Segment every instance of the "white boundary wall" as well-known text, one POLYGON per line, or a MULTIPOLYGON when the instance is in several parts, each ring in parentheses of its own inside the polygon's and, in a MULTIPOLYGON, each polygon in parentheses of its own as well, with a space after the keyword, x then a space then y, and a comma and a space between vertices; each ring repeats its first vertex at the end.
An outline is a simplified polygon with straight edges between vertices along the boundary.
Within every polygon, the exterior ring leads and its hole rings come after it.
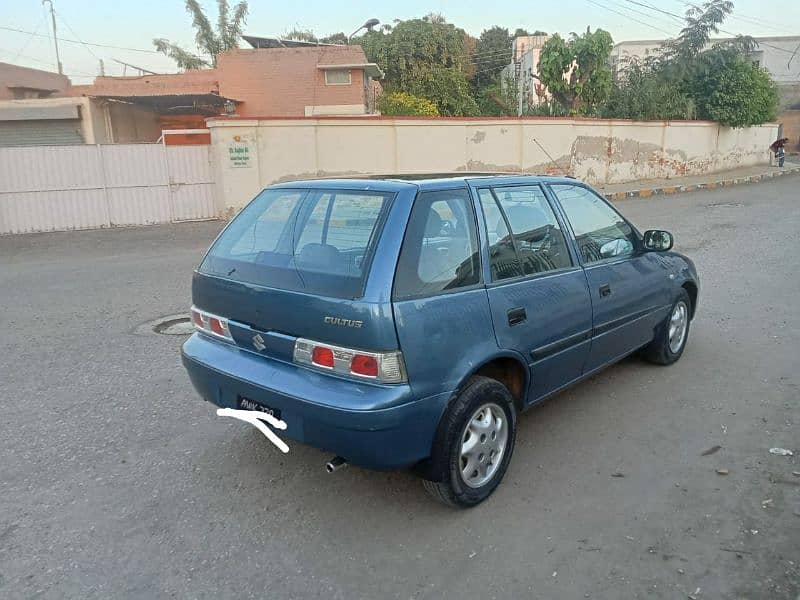
POLYGON ((619 120, 536 118, 480 119, 440 118, 435 119, 321 117, 293 119, 209 119, 219 206, 230 216, 265 186, 277 182, 307 178, 366 174, 472 172, 521 172, 541 174, 569 174, 594 185, 702 174, 769 162, 768 146, 777 137, 777 124, 734 129, 703 121, 639 122, 619 120))

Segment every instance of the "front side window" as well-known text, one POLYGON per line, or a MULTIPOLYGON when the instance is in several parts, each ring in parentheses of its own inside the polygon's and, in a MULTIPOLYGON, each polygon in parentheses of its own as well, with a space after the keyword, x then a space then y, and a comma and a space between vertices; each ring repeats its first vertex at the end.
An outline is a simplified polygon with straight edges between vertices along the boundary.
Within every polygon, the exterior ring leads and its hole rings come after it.
POLYGON ((464 189, 421 193, 415 201, 398 263, 394 294, 399 299, 429 295, 474 285, 480 282, 479 257, 474 217, 468 192, 464 189))
POLYGON ((501 187, 478 190, 485 218, 489 245, 490 265, 493 281, 536 274, 570 267, 572 264, 563 232, 540 186, 539 185, 501 187))
POLYGON ((636 234, 628 223, 610 206, 601 198, 590 190, 581 186, 561 184, 551 186, 565 212, 574 232, 580 253, 585 264, 612 258, 622 258, 633 255, 636 245, 636 234))
POLYGON ((367 270, 382 219, 394 194, 369 191, 329 190, 288 190, 276 189, 265 191, 239 213, 211 248, 200 267, 200 272, 264 286, 342 298, 353 298, 362 295, 367 270))

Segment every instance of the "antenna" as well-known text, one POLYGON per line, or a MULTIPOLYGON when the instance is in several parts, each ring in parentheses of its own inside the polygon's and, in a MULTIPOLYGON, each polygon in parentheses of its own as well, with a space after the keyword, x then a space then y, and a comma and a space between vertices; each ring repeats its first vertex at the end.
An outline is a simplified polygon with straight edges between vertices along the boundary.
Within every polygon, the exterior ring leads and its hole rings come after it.
POLYGON ((59 54, 58 45, 58 40, 57 36, 56 27, 55 13, 52 0, 42 0, 42 4, 49 3, 50 7, 50 12, 52 23, 53 35, 53 39, 55 47, 56 61, 57 61, 58 73, 63 75, 63 69, 59 54))
POLYGON ((531 138, 536 144, 545 154, 550 160, 558 169, 562 171, 565 176, 569 176, 568 172, 560 166, 539 142, 536 138, 531 138))

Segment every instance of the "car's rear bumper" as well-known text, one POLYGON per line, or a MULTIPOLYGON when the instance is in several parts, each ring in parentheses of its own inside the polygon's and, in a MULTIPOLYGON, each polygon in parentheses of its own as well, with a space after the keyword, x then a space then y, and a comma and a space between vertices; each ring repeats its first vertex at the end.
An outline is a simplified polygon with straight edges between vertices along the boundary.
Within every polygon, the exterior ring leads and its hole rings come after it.
POLYGON ((429 456, 438 422, 448 398, 448 393, 420 400, 414 398, 409 385, 378 385, 347 380, 264 357, 231 345, 195 333, 183 344, 182 359, 194 386, 204 399, 220 407, 237 408, 237 397, 242 396, 281 411, 281 418, 288 426, 277 434, 342 456, 352 463, 373 468, 399 468, 412 465, 429 456))

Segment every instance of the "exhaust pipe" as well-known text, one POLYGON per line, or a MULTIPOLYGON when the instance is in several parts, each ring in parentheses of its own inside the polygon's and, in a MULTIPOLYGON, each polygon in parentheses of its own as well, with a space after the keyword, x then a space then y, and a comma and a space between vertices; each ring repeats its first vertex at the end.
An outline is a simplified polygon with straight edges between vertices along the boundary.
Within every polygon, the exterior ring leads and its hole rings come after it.
POLYGON ((339 456, 334 456, 326 465, 326 469, 328 473, 332 473, 338 470, 343 467, 347 466, 347 460, 339 456))

